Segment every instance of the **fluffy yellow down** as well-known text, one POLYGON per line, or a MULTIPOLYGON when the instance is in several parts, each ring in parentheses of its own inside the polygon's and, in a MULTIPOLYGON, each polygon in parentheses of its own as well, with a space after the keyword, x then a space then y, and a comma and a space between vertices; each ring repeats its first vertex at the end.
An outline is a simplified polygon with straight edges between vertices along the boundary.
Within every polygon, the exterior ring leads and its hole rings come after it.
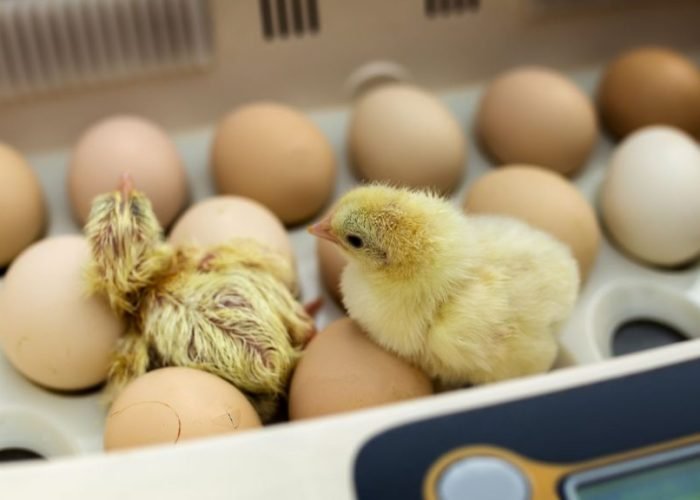
POLYGON ((341 284, 345 304, 349 313, 377 343, 418 365, 442 387, 481 384, 546 371, 551 368, 558 351, 557 333, 572 311, 579 289, 578 267, 568 248, 548 235, 514 219, 492 216, 466 216, 444 199, 430 193, 374 185, 355 189, 339 200, 330 216, 331 233, 351 261, 343 272, 341 284), (362 248, 354 248, 347 239, 350 234, 362 239, 362 248))

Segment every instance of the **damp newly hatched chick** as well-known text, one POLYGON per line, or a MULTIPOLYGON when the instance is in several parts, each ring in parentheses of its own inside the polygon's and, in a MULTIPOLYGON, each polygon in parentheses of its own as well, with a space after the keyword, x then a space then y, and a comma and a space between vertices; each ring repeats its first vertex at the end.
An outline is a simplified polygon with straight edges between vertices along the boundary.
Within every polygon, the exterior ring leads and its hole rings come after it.
POLYGON ((339 200, 326 218, 308 229, 313 235, 335 242, 347 255, 349 262, 342 275, 341 287, 345 306, 350 314, 378 344, 419 366, 443 388, 485 383, 546 371, 551 368, 558 351, 557 332, 570 314, 578 294, 579 282, 578 267, 568 248, 548 235, 514 219, 492 216, 466 216, 443 199, 429 193, 373 185, 354 189, 339 200))
POLYGON ((129 328, 119 343, 108 374, 106 393, 111 399, 133 378, 153 369, 168 366, 180 366, 200 369, 222 377, 247 394, 264 420, 270 419, 303 347, 314 331, 313 320, 294 298, 295 279, 293 270, 284 258, 251 240, 234 240, 227 244, 209 248, 190 247, 174 248, 162 242, 162 233, 148 199, 140 192, 133 190, 127 177, 123 182, 122 190, 96 197, 85 231, 93 256, 86 275, 90 291, 104 294, 115 312, 126 318, 129 328))

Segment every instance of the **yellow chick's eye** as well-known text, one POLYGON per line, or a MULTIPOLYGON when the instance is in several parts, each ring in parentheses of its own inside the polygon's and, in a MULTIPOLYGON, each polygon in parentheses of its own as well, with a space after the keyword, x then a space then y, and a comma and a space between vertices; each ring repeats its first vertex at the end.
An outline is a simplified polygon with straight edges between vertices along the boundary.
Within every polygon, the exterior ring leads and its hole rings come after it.
POLYGON ((354 248, 359 249, 364 247, 364 242, 361 237, 358 236, 353 234, 351 234, 345 237, 348 244, 354 248))

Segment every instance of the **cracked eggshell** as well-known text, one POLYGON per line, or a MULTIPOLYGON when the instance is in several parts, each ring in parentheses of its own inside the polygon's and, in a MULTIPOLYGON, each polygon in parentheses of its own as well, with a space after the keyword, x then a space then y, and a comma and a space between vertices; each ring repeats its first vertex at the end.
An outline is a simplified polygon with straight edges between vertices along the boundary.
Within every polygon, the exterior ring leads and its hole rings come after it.
POLYGON ((83 279, 83 270, 89 259, 89 249, 84 237, 71 235, 45 239, 26 249, 11 265, 0 291, 0 344, 6 356, 15 368, 29 379, 45 387, 61 390, 78 390, 91 387, 102 382, 106 377, 115 343, 124 330, 124 325, 110 309, 106 301, 97 296, 88 296, 83 279))
POLYGON ((106 451, 160 444, 174 444, 185 440, 235 432, 261 427, 260 418, 244 395, 232 385, 215 375, 195 369, 179 367, 168 367, 149 372, 137 378, 124 388, 112 405, 106 419, 104 439, 104 447, 106 451))

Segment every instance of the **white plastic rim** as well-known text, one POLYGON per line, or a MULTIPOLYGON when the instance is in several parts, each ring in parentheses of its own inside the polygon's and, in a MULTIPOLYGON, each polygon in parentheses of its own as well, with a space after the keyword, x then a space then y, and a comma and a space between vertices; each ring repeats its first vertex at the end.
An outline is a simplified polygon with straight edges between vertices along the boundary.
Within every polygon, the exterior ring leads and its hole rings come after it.
POLYGON ((0 414, 0 451, 15 448, 26 449, 47 458, 59 457, 78 453, 79 449, 73 444, 72 440, 63 433, 47 419, 36 413, 19 408, 17 409, 4 409, 0 414))
POLYGON ((585 333, 596 358, 600 361, 614 357, 612 351, 612 342, 614 334, 619 326, 629 321, 640 319, 654 320, 675 328, 687 338, 700 338, 700 301, 696 302, 691 295, 647 281, 637 280, 624 280, 610 283, 600 289, 592 299, 589 306, 588 321, 586 322, 585 333))
POLYGON ((410 76, 408 71, 400 64, 390 61, 379 60, 370 62, 360 67, 351 74, 347 80, 345 85, 347 94, 352 97, 355 98, 370 88, 383 83, 400 82, 406 82, 410 81, 410 76))

